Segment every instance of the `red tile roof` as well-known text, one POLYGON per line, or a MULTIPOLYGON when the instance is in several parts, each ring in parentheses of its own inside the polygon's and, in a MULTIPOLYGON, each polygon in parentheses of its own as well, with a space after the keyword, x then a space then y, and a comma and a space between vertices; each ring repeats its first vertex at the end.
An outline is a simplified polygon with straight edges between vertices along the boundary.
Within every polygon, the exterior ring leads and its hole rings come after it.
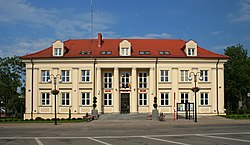
MULTIPOLYGON (((127 57, 141 57, 148 58, 152 57, 175 58, 189 58, 191 57, 186 55, 183 49, 186 43, 184 40, 164 39, 126 39, 131 43, 132 49, 131 56, 127 57), (138 51, 150 51, 151 53, 150 55, 146 54, 141 56, 138 51), (171 53, 168 55, 160 55, 158 51, 168 51, 171 53)), ((98 39, 80 39, 76 40, 68 40, 63 43, 67 51, 61 58, 92 57, 125 57, 123 56, 119 56, 119 43, 125 39, 103 39, 102 47, 98 47, 98 39), (102 51, 112 51, 112 54, 104 55, 100 53, 102 51), (91 51, 91 54, 80 54, 81 51, 91 51)), ((26 55, 21 57, 23 59, 28 59, 33 58, 31 59, 42 58, 55 58, 52 54, 52 46, 50 47, 35 53, 26 55)), ((222 58, 227 59, 228 57, 224 55, 214 53, 198 46, 197 52, 198 52, 197 56, 190 56, 193 58, 222 58)))

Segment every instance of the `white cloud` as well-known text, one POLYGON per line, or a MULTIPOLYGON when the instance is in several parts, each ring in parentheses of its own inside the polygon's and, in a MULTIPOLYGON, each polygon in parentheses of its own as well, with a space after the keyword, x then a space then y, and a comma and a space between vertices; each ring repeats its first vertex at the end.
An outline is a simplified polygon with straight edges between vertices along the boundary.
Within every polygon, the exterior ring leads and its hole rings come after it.
POLYGON ((143 36, 131 36, 127 38, 141 38, 139 39, 148 38, 146 39, 150 38, 155 39, 153 38, 167 39, 173 37, 168 33, 162 33, 158 34, 154 33, 149 33, 151 34, 146 34, 143 36))
POLYGON ((250 0, 241 0, 239 3, 240 8, 238 12, 239 13, 233 14, 232 13, 227 15, 227 17, 234 21, 250 21, 250 0))
POLYGON ((209 50, 213 51, 214 52, 222 53, 225 51, 223 50, 230 46, 232 46, 232 44, 218 44, 220 45, 215 45, 209 48, 209 50))
POLYGON ((223 31, 214 31, 213 33, 212 31, 210 35, 214 36, 215 35, 219 35, 223 33, 223 31))

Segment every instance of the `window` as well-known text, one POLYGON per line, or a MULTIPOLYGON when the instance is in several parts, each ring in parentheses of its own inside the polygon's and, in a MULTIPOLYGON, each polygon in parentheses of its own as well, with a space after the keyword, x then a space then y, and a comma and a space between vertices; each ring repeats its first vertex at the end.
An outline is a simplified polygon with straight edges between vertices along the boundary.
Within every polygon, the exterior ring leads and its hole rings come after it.
POLYGON ((54 56, 62 56, 62 48, 54 48, 54 56))
POLYGON ((112 51, 101 51, 100 54, 104 55, 108 55, 112 54, 112 51))
POLYGON ((87 55, 91 54, 93 52, 91 51, 80 51, 80 54, 87 55))
POLYGON ((90 70, 82 70, 82 82, 89 82, 90 80, 90 70))
POLYGON ((62 106, 66 106, 70 105, 70 94, 68 93, 62 93, 61 104, 62 106))
POLYGON ((181 93, 181 103, 185 103, 188 102, 188 97, 189 99, 188 94, 189 93, 181 93))
POLYGON ((50 94, 48 93, 42 93, 42 99, 41 97, 42 103, 43 106, 50 105, 50 94))
POLYGON ((147 88, 147 73, 145 72, 141 72, 143 73, 139 73, 139 88, 147 88))
POLYGON ((161 105, 169 105, 169 93, 161 93, 161 105))
POLYGON ((208 70, 202 70, 200 71, 201 81, 206 82, 208 82, 208 70))
POLYGON ((188 48, 188 56, 194 56, 194 52, 195 48, 188 48))
POLYGON ((160 71, 161 73, 161 82, 168 82, 168 70, 162 70, 160 71))
POLYGON ((181 70, 181 82, 185 82, 189 81, 188 76, 188 70, 181 70))
POLYGON ((61 71, 61 75, 62 79, 61 77, 62 81, 63 82, 70 82, 70 71, 68 70, 63 70, 61 71))
POLYGON ((142 55, 150 55, 152 53, 149 51, 139 51, 139 54, 142 55))
POLYGON ((82 105, 85 106, 90 105, 90 93, 88 92, 84 92, 86 93, 82 93, 82 105))
POLYGON ((128 72, 122 72, 121 77, 121 88, 129 88, 129 82, 130 84, 129 79, 130 76, 128 72))
POLYGON ((144 106, 147 105, 147 94, 139 94, 139 104, 140 106, 144 106))
POLYGON ((104 79, 103 77, 104 81, 103 80, 104 83, 104 88, 112 88, 112 73, 110 72, 106 72, 108 73, 104 73, 104 79))
POLYGON ((169 55, 171 53, 168 51, 159 51, 158 53, 161 55, 169 55))
POLYGON ((121 48, 121 52, 122 56, 129 56, 129 48, 121 48))
POLYGON ((112 94, 104 94, 104 105, 107 106, 111 106, 112 104, 112 94))
POLYGON ((50 78, 50 71, 48 70, 42 70, 41 72, 42 78, 42 82, 48 82, 50 78))
POLYGON ((208 93, 201 93, 201 105, 208 105, 208 93))

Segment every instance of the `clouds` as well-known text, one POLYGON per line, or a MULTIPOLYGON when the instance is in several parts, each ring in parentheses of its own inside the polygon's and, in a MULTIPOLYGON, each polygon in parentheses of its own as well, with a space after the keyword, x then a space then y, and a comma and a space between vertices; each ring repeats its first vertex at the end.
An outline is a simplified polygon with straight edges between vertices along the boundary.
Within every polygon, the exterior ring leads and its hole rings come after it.
POLYGON ((241 22, 246 21, 250 21, 250 0, 241 0, 239 3, 240 8, 237 13, 233 14, 231 13, 227 15, 228 17, 229 18, 234 21, 239 21, 241 22))
POLYGON ((148 33, 150 34, 146 34, 143 36, 130 36, 127 38, 139 38, 144 39, 145 38, 150 39, 148 38, 154 39, 158 38, 159 39, 167 39, 173 37, 168 33, 157 33, 159 34, 155 33, 148 33))

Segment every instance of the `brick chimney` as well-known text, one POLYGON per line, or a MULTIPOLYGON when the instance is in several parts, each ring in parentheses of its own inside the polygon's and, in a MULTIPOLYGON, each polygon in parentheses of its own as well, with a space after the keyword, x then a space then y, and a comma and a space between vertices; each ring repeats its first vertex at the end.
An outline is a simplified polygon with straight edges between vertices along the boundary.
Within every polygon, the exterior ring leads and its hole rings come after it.
POLYGON ((100 33, 98 33, 98 47, 101 47, 102 45, 102 34, 100 33))

